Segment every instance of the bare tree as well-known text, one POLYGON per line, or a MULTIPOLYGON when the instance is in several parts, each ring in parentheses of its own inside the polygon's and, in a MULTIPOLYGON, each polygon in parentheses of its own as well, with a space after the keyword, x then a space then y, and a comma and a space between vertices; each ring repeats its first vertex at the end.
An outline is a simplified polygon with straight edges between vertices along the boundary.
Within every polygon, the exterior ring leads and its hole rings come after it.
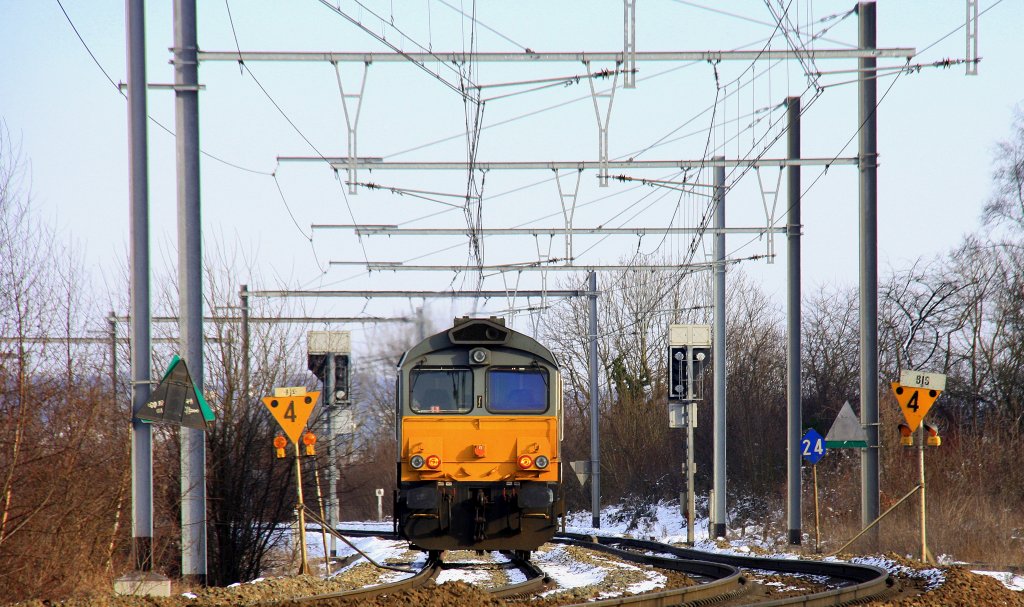
MULTIPOLYGON (((633 496, 644 498, 674 496, 682 484, 678 469, 680 442, 670 434, 667 422, 667 333, 669 323, 698 322, 707 319, 707 281, 684 270, 670 272, 643 270, 642 266, 654 260, 637 258, 626 262, 638 264, 637 270, 603 279, 599 285, 598 318, 598 342, 602 477, 602 494, 611 499, 633 496), (649 457, 654 451, 665 457, 649 457)), ((562 367, 565 388, 566 426, 563 454, 564 459, 589 459, 590 394, 589 377, 588 302, 582 298, 567 301, 550 312, 540 339, 556 353, 562 367)), ((586 501, 583 490, 570 481, 568 496, 580 504, 586 501)), ((578 285, 581 278, 577 277, 566 283, 578 285)))
POLYGON ((71 592, 83 581, 108 572, 112 504, 108 483, 126 463, 115 428, 124 425, 111 401, 107 382, 98 380, 103 355, 94 347, 79 341, 95 326, 88 317, 81 285, 89 283, 74 251, 56 241, 50 228, 33 216, 25 168, 5 129, 0 128, 0 293, 0 404, 0 472, 3 480, 0 519, 0 594, 10 597, 58 596, 71 592))
POLYGON ((857 292, 851 288, 825 288, 808 298, 804 303, 801 323, 803 380, 802 387, 805 425, 821 427, 833 420, 844 402, 856 400, 859 394, 859 325, 857 292))
POLYGON ((994 194, 984 207, 983 218, 986 225, 992 228, 1003 226, 1019 235, 1024 233, 1024 107, 1018 106, 1015 112, 1011 130, 1011 137, 998 143, 993 176, 994 194))

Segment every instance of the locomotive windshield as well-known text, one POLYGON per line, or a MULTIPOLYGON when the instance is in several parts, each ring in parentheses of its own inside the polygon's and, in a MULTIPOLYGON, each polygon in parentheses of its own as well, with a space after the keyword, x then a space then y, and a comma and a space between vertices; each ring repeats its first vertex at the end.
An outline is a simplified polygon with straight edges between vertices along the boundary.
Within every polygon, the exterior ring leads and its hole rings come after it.
POLYGON ((472 372, 468 369, 415 369, 410 372, 411 396, 411 408, 415 413, 437 413, 468 412, 472 406, 472 372))
POLYGON ((495 411, 542 412, 548 409, 548 375, 545 369, 490 369, 487 374, 488 394, 488 408, 495 411))

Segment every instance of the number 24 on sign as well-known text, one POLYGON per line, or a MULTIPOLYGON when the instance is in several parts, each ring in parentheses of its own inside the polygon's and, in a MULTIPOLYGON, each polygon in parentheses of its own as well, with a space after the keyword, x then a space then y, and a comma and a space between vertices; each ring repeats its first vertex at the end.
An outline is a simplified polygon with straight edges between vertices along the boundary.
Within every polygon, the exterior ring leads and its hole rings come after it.
POLYGON ((801 439, 801 446, 802 456, 812 464, 817 464, 825 454, 826 450, 824 443, 824 438, 815 429, 809 429, 801 439))

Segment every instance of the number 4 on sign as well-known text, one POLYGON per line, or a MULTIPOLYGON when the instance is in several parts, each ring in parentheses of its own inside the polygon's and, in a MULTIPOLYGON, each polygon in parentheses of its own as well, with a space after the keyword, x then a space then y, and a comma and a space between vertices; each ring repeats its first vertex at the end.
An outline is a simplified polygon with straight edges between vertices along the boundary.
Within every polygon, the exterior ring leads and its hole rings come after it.
POLYGON ((279 424, 286 435, 296 444, 302 432, 319 397, 319 392, 307 392, 301 395, 281 396, 269 396, 262 399, 265 405, 279 424))
POLYGON ((923 387, 915 387, 903 385, 899 382, 892 382, 892 388, 897 401, 911 430, 915 431, 940 394, 940 390, 931 389, 923 387))

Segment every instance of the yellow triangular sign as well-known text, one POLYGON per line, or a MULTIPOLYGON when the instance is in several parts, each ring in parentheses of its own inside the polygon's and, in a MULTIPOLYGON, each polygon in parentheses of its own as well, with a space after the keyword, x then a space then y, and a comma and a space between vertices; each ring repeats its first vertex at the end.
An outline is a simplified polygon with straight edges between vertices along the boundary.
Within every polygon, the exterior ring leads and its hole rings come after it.
POLYGON ((891 382, 892 388, 906 420, 912 431, 916 430, 925 416, 942 392, 938 390, 931 390, 927 388, 904 386, 897 382, 891 382))
POLYGON ((304 394, 281 397, 269 396, 262 399, 267 408, 278 422, 284 432, 294 443, 298 444, 299 438, 318 399, 320 392, 308 392, 304 394))

